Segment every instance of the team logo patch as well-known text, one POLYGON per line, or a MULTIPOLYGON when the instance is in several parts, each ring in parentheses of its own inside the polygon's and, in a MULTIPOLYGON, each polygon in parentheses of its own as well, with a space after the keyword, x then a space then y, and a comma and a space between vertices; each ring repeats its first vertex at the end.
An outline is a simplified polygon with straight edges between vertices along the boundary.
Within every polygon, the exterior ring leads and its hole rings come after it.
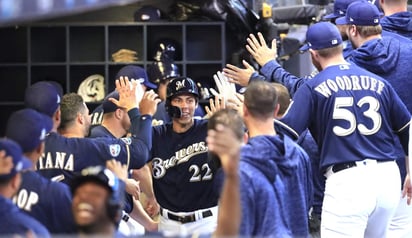
POLYGON ((120 145, 116 144, 111 145, 109 146, 110 152, 113 157, 117 157, 120 153, 121 148, 120 145))
POLYGON ((130 145, 132 142, 130 137, 124 137, 126 138, 121 138, 122 141, 128 145, 130 145))

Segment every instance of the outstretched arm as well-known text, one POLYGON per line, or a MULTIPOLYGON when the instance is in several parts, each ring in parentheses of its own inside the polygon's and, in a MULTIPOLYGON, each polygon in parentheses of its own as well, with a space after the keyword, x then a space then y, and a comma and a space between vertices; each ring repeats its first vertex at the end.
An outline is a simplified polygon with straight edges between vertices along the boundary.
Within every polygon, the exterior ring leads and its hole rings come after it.
POLYGON ((218 155, 221 161, 221 164, 225 174, 225 178, 219 203, 218 224, 214 235, 218 237, 233 237, 238 236, 241 220, 240 191, 240 184, 238 172, 238 168, 240 153, 241 141, 239 141, 234 132, 230 129, 219 124, 215 127, 217 128, 208 131, 207 142, 209 151, 213 152, 218 155))

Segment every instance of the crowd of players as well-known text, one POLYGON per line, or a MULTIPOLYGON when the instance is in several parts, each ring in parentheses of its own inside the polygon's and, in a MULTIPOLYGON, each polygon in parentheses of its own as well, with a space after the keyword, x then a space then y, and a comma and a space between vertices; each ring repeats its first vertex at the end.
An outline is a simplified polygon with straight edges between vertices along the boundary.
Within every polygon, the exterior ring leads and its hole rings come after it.
POLYGON ((408 148, 412 100, 409 91, 412 87, 410 63, 412 59, 412 14, 407 11, 407 0, 380 0, 379 5, 385 17, 374 4, 361 0, 335 0, 334 12, 324 17, 327 21, 313 24, 308 28, 305 45, 300 50, 309 52, 317 73, 300 78, 286 72, 276 60, 276 40, 269 47, 261 34, 248 36, 246 48, 261 67, 257 72, 246 61, 243 69, 230 64, 214 77, 219 90, 204 112, 199 105, 199 91, 194 81, 188 77, 164 75, 153 84, 143 69, 137 66, 125 66, 116 77, 116 90, 107 96, 100 107, 91 113, 80 95, 73 93, 63 94, 61 88, 52 82, 38 82, 28 87, 25 96, 25 109, 12 113, 6 126, 6 138, 0 140, 0 234, 45 237, 60 235, 99 235, 120 237, 148 235, 173 237, 178 236, 199 236, 340 237, 412 237, 412 186, 408 172, 408 148), (247 87, 243 94, 237 93, 233 84, 247 87))

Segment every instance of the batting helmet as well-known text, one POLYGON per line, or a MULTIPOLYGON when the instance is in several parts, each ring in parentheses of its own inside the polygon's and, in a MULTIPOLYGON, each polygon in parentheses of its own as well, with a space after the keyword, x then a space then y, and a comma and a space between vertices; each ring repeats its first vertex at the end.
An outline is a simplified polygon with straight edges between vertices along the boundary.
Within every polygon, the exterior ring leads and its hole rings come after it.
POLYGON ((167 87, 167 94, 166 98, 170 100, 173 97, 182 94, 190 93, 196 96, 196 98, 199 98, 199 94, 198 89, 195 83, 191 78, 187 77, 179 77, 172 79, 169 83, 167 87))
POLYGON ((154 60, 159 61, 172 60, 170 61, 180 60, 181 58, 181 49, 180 45, 176 40, 167 38, 162 38, 155 42, 155 46, 153 50, 153 56, 154 60))
POLYGON ((178 67, 174 63, 166 61, 167 62, 156 61, 151 65, 149 65, 147 70, 149 77, 149 79, 152 83, 157 84, 176 77, 180 77, 180 75, 178 67))
POLYGON ((171 101, 173 97, 183 94, 191 94, 195 96, 196 100, 196 102, 199 98, 199 94, 198 89, 195 83, 191 78, 187 77, 179 77, 172 79, 167 86, 166 100, 165 105, 166 110, 171 118, 172 117, 178 118, 181 116, 181 112, 180 108, 171 105, 171 101))
POLYGON ((109 217, 113 219, 114 224, 118 225, 120 221, 125 199, 125 185, 123 181, 122 181, 108 169, 103 166, 92 166, 82 170, 80 175, 74 178, 71 183, 71 190, 73 194, 79 186, 87 182, 93 182, 106 188, 111 192, 110 196, 107 202, 107 212, 109 217))

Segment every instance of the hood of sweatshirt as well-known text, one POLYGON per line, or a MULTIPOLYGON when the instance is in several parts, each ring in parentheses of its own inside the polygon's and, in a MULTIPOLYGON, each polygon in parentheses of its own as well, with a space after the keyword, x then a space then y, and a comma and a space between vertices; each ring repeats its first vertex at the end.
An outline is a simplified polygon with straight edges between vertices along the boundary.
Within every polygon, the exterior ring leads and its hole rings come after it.
POLYGON ((410 39, 412 39, 412 12, 400 12, 392 15, 383 17, 380 22, 384 30, 397 33, 401 35, 410 39))
POLYGON ((301 151, 295 149, 297 148, 290 138, 286 136, 284 137, 278 135, 276 136, 257 136, 249 139, 248 143, 242 147, 242 162, 248 163, 259 169, 269 180, 273 182, 277 174, 281 173, 288 176, 295 171, 298 171, 292 167, 298 167, 301 162, 301 155, 295 155, 301 151))
POLYGON ((397 67, 400 51, 400 44, 399 40, 392 37, 383 36, 382 38, 373 39, 366 42, 361 46, 352 52, 352 61, 357 65, 377 74, 382 75, 393 70, 397 67))

